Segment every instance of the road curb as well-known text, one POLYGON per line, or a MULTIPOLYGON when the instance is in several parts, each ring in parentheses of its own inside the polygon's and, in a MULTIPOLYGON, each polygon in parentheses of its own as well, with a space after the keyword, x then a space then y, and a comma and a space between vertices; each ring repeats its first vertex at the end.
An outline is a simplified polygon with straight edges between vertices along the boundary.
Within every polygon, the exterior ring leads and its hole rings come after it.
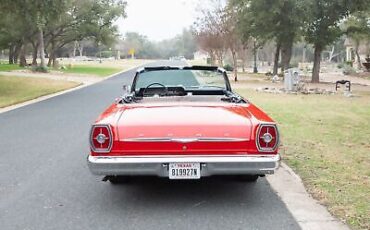
POLYGON ((121 74, 130 71, 134 69, 136 69, 142 65, 138 65, 140 66, 135 66, 128 69, 123 70, 114 74, 110 75, 106 77, 97 79, 97 81, 90 83, 83 83, 80 85, 76 87, 50 94, 43 96, 30 100, 20 103, 2 108, 0 108, 0 114, 7 112, 26 106, 43 101, 55 97, 71 92, 90 86, 103 81, 121 74))
POLYGON ((334 217, 327 211, 326 207, 322 205, 316 200, 310 196, 306 190, 300 177, 288 166, 284 163, 281 163, 281 167, 276 171, 275 175, 271 175, 266 177, 268 181, 273 189, 285 204, 297 222, 303 230, 349 230, 349 227, 334 217))

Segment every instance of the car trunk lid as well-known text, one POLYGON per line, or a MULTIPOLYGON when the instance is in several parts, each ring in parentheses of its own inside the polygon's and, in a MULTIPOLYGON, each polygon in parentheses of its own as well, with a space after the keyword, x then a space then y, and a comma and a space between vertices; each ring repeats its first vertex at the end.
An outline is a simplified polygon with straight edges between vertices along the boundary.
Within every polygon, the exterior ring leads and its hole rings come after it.
POLYGON ((183 153, 194 154, 211 153, 236 152, 245 151, 251 139, 252 131, 252 126, 249 113, 240 108, 216 106, 150 106, 125 109, 117 123, 117 134, 118 144, 116 150, 120 152, 135 153, 140 154, 144 152, 152 154, 162 154, 183 153))

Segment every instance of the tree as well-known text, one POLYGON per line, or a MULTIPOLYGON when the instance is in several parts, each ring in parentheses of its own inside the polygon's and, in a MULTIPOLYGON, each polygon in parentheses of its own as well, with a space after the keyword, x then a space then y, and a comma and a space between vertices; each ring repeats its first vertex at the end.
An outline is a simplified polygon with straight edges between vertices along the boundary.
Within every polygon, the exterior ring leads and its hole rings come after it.
POLYGON ((124 37, 123 45, 123 49, 122 51, 126 54, 128 54, 131 49, 135 50, 135 56, 141 58, 152 58, 147 54, 148 50, 144 48, 149 48, 149 46, 151 50, 151 45, 147 44, 150 43, 147 37, 136 32, 127 32, 124 37))
POLYGON ((225 26, 224 22, 225 7, 221 1, 215 0, 204 1, 208 7, 201 10, 201 15, 194 24, 194 31, 196 38, 198 44, 200 48, 208 52, 211 58, 212 64, 215 64, 215 60, 217 59, 219 65, 223 66, 224 53, 226 49, 225 42, 225 26))
POLYGON ((194 34, 194 30, 191 26, 189 29, 185 28, 183 29, 182 33, 174 38, 176 40, 175 45, 176 50, 179 55, 179 56, 183 56, 187 59, 192 59, 194 56, 194 51, 195 53, 197 48, 196 46, 194 34))
POLYGON ((225 38, 225 46, 229 49, 231 53, 233 69, 234 79, 236 81, 238 81, 238 51, 242 50, 245 46, 242 42, 238 33, 237 22, 237 9, 231 5, 228 5, 224 10, 223 20, 222 24, 224 28, 223 29, 224 33, 223 37, 225 38))
POLYGON ((44 30, 48 21, 52 21, 59 17, 65 8, 65 1, 61 0, 36 0, 30 1, 25 4, 23 0, 16 0, 18 6, 23 6, 19 8, 23 15, 25 15, 25 18, 28 18, 35 23, 37 29, 38 45, 40 56, 41 61, 40 66, 43 71, 46 71, 45 51, 44 34, 44 30))
POLYGON ((66 5, 59 18, 50 22, 46 26, 46 37, 47 45, 49 48, 49 61, 48 66, 55 66, 56 52, 58 50, 70 43, 75 43, 82 44, 83 39, 93 39, 97 44, 112 45, 118 36, 117 28, 113 23, 120 17, 125 17, 125 10, 126 4, 124 1, 106 0, 95 1, 91 0, 69 0, 66 5))
POLYGON ((0 8, 0 12, 1 16, 0 21, 0 48, 4 49, 5 48, 9 48, 9 64, 17 63, 19 55, 21 55, 22 62, 20 64, 25 66, 25 54, 26 38, 33 36, 35 31, 33 26, 29 26, 31 20, 29 15, 25 15, 22 9, 17 5, 20 2, 8 0, 3 0, 0 8))
POLYGON ((359 53, 359 48, 362 41, 370 41, 370 26, 369 22, 370 18, 370 11, 366 12, 366 11, 362 12, 359 12, 352 15, 344 22, 344 30, 347 36, 353 41, 355 48, 355 52, 357 60, 358 68, 358 69, 362 69, 362 65, 359 53))
POLYGON ((365 0, 304 0, 300 2, 305 13, 304 27, 304 34, 306 41, 314 45, 314 64, 312 76, 312 82, 317 84, 320 80, 319 77, 322 52, 326 46, 332 43, 341 36, 342 32, 339 26, 341 21, 352 13, 354 13, 366 7, 369 1, 365 0))
POLYGON ((251 0, 247 1, 243 0, 231 0, 230 4, 237 8, 238 20, 238 26, 242 40, 247 42, 249 39, 253 38, 257 40, 260 45, 270 40, 274 40, 276 44, 276 48, 274 60, 274 67, 273 72, 277 75, 280 52, 282 57, 282 70, 289 68, 290 61, 292 54, 292 49, 294 41, 299 32, 301 24, 301 18, 300 16, 302 12, 298 4, 298 0, 277 0, 273 1, 269 0, 251 0))
POLYGON ((20 65, 25 65, 25 54, 28 43, 32 45, 33 53, 33 64, 36 65, 37 54, 39 51, 43 70, 46 66, 45 57, 45 51, 47 51, 49 58, 49 65, 55 65, 56 53, 67 44, 81 41, 85 39, 94 39, 96 43, 107 44, 111 44, 117 39, 117 27, 114 23, 118 17, 125 16, 125 9, 126 3, 122 0, 2 0, 1 8, 0 29, 0 47, 9 46, 9 63, 15 63, 19 55, 21 61, 20 65))

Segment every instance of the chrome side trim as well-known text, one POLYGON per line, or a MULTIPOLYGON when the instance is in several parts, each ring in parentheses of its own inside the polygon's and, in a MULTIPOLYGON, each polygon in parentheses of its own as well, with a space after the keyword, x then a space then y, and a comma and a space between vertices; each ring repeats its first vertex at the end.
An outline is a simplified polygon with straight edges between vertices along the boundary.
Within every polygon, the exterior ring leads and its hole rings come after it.
POLYGON ((120 141, 127 142, 175 142, 182 143, 203 142, 238 142, 249 141, 249 139, 247 138, 226 138, 220 137, 204 137, 184 138, 178 138, 158 137, 144 137, 140 138, 128 138, 120 139, 120 141))

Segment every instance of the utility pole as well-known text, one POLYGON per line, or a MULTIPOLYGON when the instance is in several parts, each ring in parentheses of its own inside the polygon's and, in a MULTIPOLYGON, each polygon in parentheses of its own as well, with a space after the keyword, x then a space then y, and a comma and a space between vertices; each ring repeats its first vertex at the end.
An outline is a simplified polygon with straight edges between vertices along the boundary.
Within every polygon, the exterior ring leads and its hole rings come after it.
POLYGON ((254 39, 254 66, 253 73, 258 73, 257 64, 257 50, 256 43, 256 39, 254 39))

